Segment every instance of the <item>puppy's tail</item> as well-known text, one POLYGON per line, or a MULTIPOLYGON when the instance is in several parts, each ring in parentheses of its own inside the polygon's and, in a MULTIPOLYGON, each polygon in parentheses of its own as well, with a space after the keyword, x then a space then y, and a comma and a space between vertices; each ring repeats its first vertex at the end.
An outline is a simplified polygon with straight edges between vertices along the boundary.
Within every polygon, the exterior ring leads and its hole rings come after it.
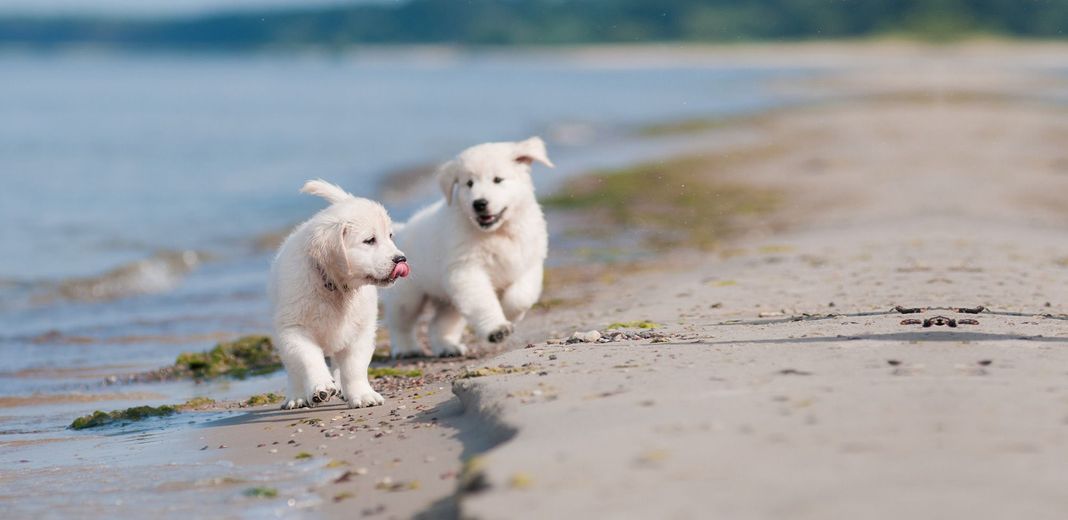
POLYGON ((333 204, 356 198, 338 186, 320 179, 312 180, 306 182, 300 191, 309 194, 321 197, 333 204))

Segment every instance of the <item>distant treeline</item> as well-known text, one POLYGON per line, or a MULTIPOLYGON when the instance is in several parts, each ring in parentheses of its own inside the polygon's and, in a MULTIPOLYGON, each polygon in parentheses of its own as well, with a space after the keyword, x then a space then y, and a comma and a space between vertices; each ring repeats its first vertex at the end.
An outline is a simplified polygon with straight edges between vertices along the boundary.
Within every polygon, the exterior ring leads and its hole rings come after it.
POLYGON ((951 39, 977 34, 1060 39, 1068 22, 1068 0, 411 0, 407 1, 249 13, 225 13, 178 19, 151 20, 0 18, 0 44, 39 47, 57 47, 86 44, 139 48, 249 49, 298 46, 343 47, 364 44, 406 44, 533 45, 675 41, 684 42, 715 42, 849 38, 897 34, 928 39, 951 39))

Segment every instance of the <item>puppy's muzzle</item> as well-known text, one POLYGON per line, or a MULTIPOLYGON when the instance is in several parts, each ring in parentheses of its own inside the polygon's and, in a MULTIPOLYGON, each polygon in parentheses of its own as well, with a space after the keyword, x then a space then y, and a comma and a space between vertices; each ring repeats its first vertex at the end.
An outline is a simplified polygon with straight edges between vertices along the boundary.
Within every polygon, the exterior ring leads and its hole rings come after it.
POLYGON ((489 202, 485 199, 478 199, 472 202, 472 207, 475 213, 475 219, 480 227, 485 229, 491 227, 499 222, 506 208, 495 214, 489 213, 489 202))
POLYGON ((404 255, 397 255, 392 258, 394 265, 389 278, 392 281, 401 278, 407 277, 410 273, 410 268, 404 255))

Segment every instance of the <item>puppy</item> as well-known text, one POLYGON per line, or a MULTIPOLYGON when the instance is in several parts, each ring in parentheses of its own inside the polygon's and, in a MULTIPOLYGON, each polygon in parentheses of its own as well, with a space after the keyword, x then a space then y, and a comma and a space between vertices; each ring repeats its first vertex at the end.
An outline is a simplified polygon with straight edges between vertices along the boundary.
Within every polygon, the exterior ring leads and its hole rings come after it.
POLYGON ((271 267, 269 294, 271 299, 276 348, 287 372, 289 387, 283 409, 317 406, 340 392, 351 408, 379 405, 385 401, 370 385, 367 370, 374 351, 377 313, 377 287, 386 287, 410 273, 406 258, 392 241, 392 222, 384 208, 374 201, 355 197, 336 186, 321 180, 306 182, 301 191, 325 198, 331 205, 300 225, 285 239, 271 267), (335 365, 333 377, 325 361, 324 356, 330 356, 335 365))
POLYGON ((469 350, 460 341, 466 323, 470 323, 479 337, 494 343, 503 341, 513 330, 513 326, 538 299, 542 289, 543 263, 547 254, 547 225, 536 199, 530 174, 533 161, 552 167, 542 139, 534 137, 520 142, 487 143, 469 148, 439 168, 436 174, 444 199, 420 211, 397 231, 397 243, 412 253, 413 278, 386 296, 386 315, 393 357, 419 356, 423 353, 415 337, 416 320, 427 303, 434 309, 429 328, 430 350, 436 356, 463 356, 469 350))

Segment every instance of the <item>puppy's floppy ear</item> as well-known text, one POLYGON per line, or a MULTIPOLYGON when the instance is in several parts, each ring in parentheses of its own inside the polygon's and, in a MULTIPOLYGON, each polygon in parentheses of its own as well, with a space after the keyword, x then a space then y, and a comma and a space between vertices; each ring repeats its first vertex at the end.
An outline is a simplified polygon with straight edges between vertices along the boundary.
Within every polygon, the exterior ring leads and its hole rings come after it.
POLYGON ((449 161, 438 168, 436 174, 439 185, 446 199, 447 205, 451 205, 455 185, 458 183, 458 168, 455 161, 449 161))
POLYGON ((537 136, 515 143, 516 153, 515 161, 519 163, 530 165, 533 161, 537 161, 551 168, 555 165, 548 159, 545 143, 541 138, 537 136))
POLYGON ((319 225, 311 232, 307 244, 307 255, 325 271, 331 282, 341 283, 351 277, 351 266, 348 258, 346 243, 349 227, 342 222, 319 225))

